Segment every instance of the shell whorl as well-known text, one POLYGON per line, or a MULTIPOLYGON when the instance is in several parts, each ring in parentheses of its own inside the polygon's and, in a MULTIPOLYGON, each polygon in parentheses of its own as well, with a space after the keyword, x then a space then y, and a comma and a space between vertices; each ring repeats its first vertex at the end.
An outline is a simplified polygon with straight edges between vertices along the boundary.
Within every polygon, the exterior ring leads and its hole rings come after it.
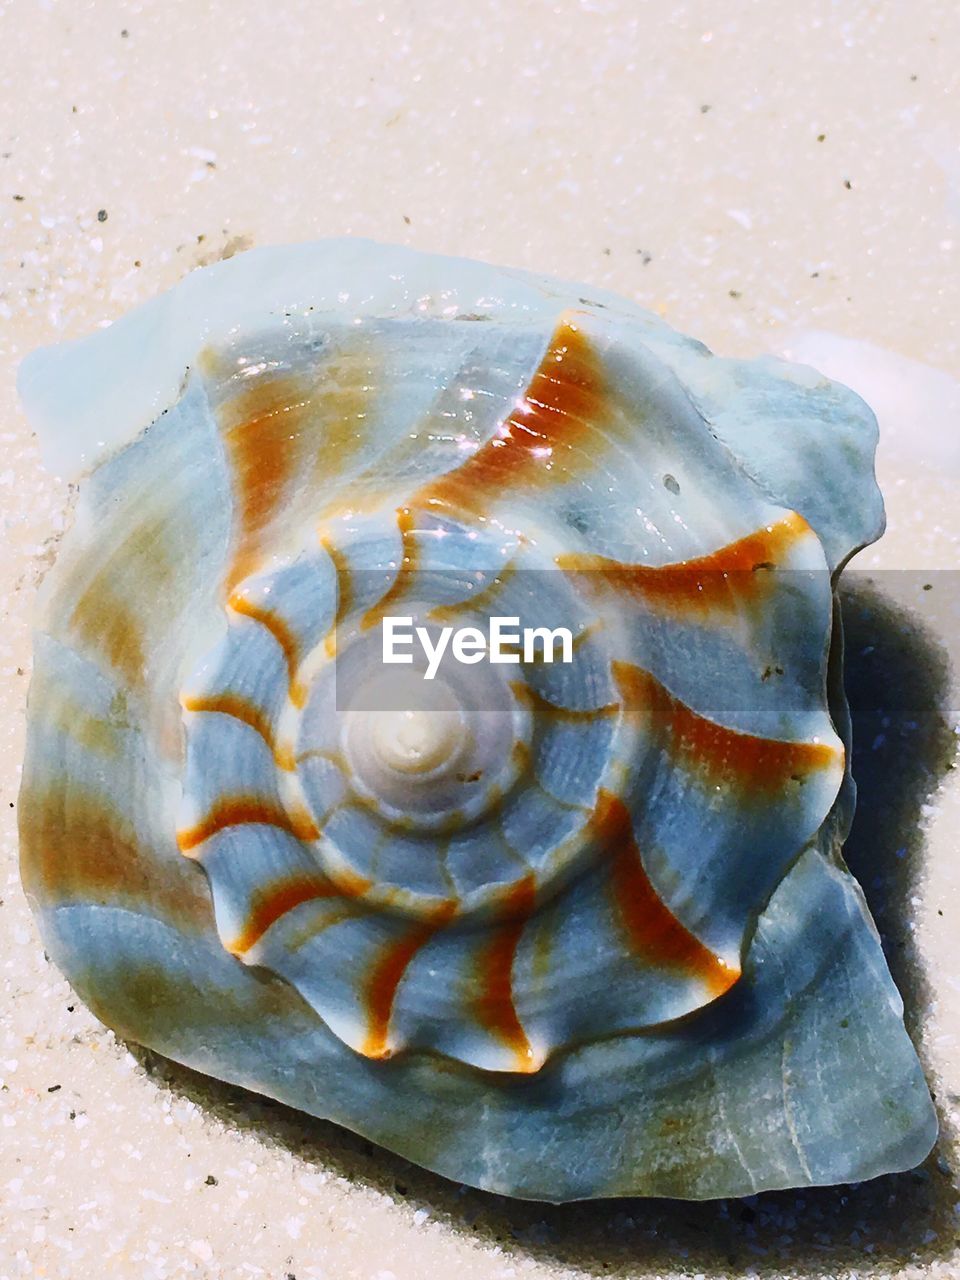
POLYGON ((469 320, 444 324, 406 319, 323 331, 279 346, 268 335, 204 355, 200 375, 222 442, 234 516, 221 579, 227 629, 180 688, 187 742, 177 844, 208 873, 221 942, 232 954, 289 980, 340 1038, 369 1058, 428 1048, 488 1070, 534 1072, 554 1053, 591 1038, 670 1022, 711 1002, 737 982, 745 942, 769 893, 832 807, 844 772, 843 749, 829 721, 823 684, 832 599, 822 548, 806 520, 757 496, 717 445, 703 464, 705 425, 663 366, 622 346, 609 324, 569 311, 550 328, 510 334, 532 368, 519 380, 507 360, 508 340, 469 320), (374 650, 381 619, 401 611, 424 625, 515 615, 523 626, 572 625, 577 653, 563 667, 534 660, 447 673, 421 708, 389 703, 374 650), (404 414, 386 431, 379 406, 404 376, 411 386, 404 414), (440 346, 445 372, 418 379, 417 360, 435 361, 440 346), (790 609, 795 623, 772 634, 769 621, 790 609), (656 453, 669 439, 671 471, 656 453))

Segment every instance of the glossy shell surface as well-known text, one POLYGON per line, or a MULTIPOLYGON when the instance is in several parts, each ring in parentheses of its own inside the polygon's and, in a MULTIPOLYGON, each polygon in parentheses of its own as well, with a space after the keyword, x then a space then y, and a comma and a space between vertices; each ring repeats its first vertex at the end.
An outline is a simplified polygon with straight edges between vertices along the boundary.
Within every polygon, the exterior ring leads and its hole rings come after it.
POLYGON ((23 879, 52 957, 109 1026, 191 1066, 340 1122, 447 1176, 499 1192, 555 1200, 630 1193, 701 1197, 862 1178, 918 1163, 936 1136, 933 1109, 867 909, 838 852, 854 805, 834 581, 847 557, 881 533, 883 508, 871 473, 876 424, 858 397, 807 369, 771 360, 725 361, 623 300, 515 272, 352 240, 256 251, 200 272, 94 337, 30 357, 20 387, 54 470, 83 477, 73 522, 42 592, 20 817, 23 879), (401 613, 430 628, 502 617, 573 631, 573 660, 445 668, 425 714, 378 698, 377 636, 384 617, 401 613))

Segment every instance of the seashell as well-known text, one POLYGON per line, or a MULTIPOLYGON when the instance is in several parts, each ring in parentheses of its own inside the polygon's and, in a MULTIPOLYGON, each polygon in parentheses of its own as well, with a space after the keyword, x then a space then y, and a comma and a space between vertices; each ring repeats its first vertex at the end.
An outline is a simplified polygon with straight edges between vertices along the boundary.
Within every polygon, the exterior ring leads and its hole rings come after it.
POLYGON ((36 352, 23 366, 20 389, 54 471, 84 477, 72 524, 42 591, 20 812, 22 877, 50 953, 97 1015, 120 1033, 201 1071, 343 1124, 447 1177, 504 1194, 552 1200, 635 1194, 700 1198, 861 1179, 918 1164, 935 1141, 935 1115, 870 916, 839 852, 854 807, 834 580, 851 554, 880 535, 883 509, 872 471, 876 423, 857 396, 810 370, 773 360, 723 360, 624 300, 512 271, 352 240, 255 251, 190 275, 173 290, 85 340, 36 352), (489 623, 494 615, 572 632, 570 662, 532 651, 509 662, 387 672, 376 647, 384 619, 403 615, 426 629, 489 623))

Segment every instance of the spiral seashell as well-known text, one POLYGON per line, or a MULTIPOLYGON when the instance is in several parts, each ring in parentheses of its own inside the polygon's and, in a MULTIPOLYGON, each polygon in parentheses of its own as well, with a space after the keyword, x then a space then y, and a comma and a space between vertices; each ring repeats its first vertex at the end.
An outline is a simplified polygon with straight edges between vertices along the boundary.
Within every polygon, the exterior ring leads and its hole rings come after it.
POLYGON ((811 371, 773 361, 725 362, 624 301, 524 275, 355 241, 253 252, 190 276, 173 291, 85 341, 33 354, 20 383, 53 467, 85 474, 74 522, 43 590, 21 807, 22 875, 51 954, 108 1025, 185 1063, 345 1124, 450 1177, 511 1194, 553 1199, 634 1193, 709 1196, 857 1178, 918 1163, 933 1142, 937 1122, 870 919, 838 852, 853 809, 834 579, 852 552, 880 535, 883 511, 871 471, 876 426, 862 401, 811 371), (381 641, 388 618, 436 643, 454 627, 485 635, 500 617, 518 633, 502 660, 385 666, 381 641), (547 661, 547 633, 570 631, 569 660, 547 661))

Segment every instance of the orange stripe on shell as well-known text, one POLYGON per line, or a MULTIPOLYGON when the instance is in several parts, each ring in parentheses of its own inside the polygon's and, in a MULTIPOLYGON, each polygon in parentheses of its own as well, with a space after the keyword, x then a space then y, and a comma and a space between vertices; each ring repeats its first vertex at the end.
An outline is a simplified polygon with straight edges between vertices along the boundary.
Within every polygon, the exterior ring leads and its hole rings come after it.
POLYGON ((734 730, 701 716, 672 694, 649 673, 631 663, 613 661, 612 671, 628 720, 664 735, 671 758, 688 771, 705 774, 711 786, 733 786, 748 796, 767 795, 783 790, 790 782, 802 782, 806 775, 829 769, 843 774, 844 752, 841 744, 810 741, 780 741, 734 730))
POLYGON ((575 322, 576 312, 562 316, 539 365, 526 388, 493 437, 487 440, 460 466, 428 483, 411 500, 410 506, 449 508, 461 513, 483 515, 491 498, 516 487, 537 488, 556 482, 558 476, 578 468, 581 461, 574 456, 579 451, 584 462, 606 441, 597 424, 608 417, 608 393, 604 371, 594 348, 575 322))
POLYGON ((634 954, 654 966, 675 970, 702 983, 714 998, 730 988, 740 975, 740 970, 727 965, 680 922, 658 895, 647 874, 635 836, 629 810, 619 797, 601 787, 590 824, 602 852, 608 860, 610 872, 609 887, 613 905, 634 954))
POLYGON ((364 985, 364 1004, 368 1030, 359 1051, 368 1058, 383 1059, 391 1057, 395 1050, 389 1043, 389 1026, 399 985, 414 957, 431 938, 453 918, 457 909, 455 902, 447 902, 438 907, 427 919, 417 924, 398 939, 385 946, 373 962, 364 985))
POLYGON ((195 849, 223 830, 234 826, 254 824, 273 826, 290 834, 303 841, 312 841, 318 839, 319 831, 308 814, 293 815, 277 804, 254 797, 236 796, 219 800, 203 819, 191 827, 179 830, 177 834, 177 843, 181 852, 188 855, 195 849))
POLYGON ((503 904, 504 919, 493 926, 492 936, 482 949, 475 965, 480 992, 472 1002, 472 1011, 479 1024, 509 1050, 513 1057, 512 1070, 521 1073, 533 1073, 541 1067, 543 1061, 533 1050, 517 1014, 513 996, 512 969, 518 945, 524 929, 534 911, 536 896, 536 881, 532 874, 517 881, 506 895, 503 904))
POLYGON ((558 566, 567 572, 598 576, 597 584, 588 584, 593 595, 598 588, 614 591, 641 601, 659 612, 681 616, 701 617, 718 612, 736 612, 764 595, 774 580, 769 572, 781 566, 792 549, 802 539, 815 536, 806 519, 792 511, 779 521, 722 547, 707 555, 660 566, 626 563, 606 557, 588 554, 567 554, 556 557, 558 566))
POLYGON ((293 910, 307 902, 341 896, 338 889, 322 877, 296 874, 271 884, 253 895, 242 929, 234 938, 224 943, 226 949, 233 954, 241 956, 253 948, 273 924, 293 910))
POLYGON ((265 627, 272 635, 280 647, 283 654, 288 676, 290 700, 298 707, 303 707, 306 697, 306 692, 296 679, 300 658, 299 642, 283 618, 277 613, 257 604, 241 593, 234 593, 229 597, 228 606, 233 612, 249 618, 265 627))
POLYGON ((269 717, 265 711, 243 695, 230 692, 222 692, 208 695, 181 696, 181 704, 185 710, 194 713, 213 713, 225 715, 249 726, 261 737, 270 750, 278 767, 286 771, 295 770, 295 757, 289 745, 276 743, 272 724, 269 717))

